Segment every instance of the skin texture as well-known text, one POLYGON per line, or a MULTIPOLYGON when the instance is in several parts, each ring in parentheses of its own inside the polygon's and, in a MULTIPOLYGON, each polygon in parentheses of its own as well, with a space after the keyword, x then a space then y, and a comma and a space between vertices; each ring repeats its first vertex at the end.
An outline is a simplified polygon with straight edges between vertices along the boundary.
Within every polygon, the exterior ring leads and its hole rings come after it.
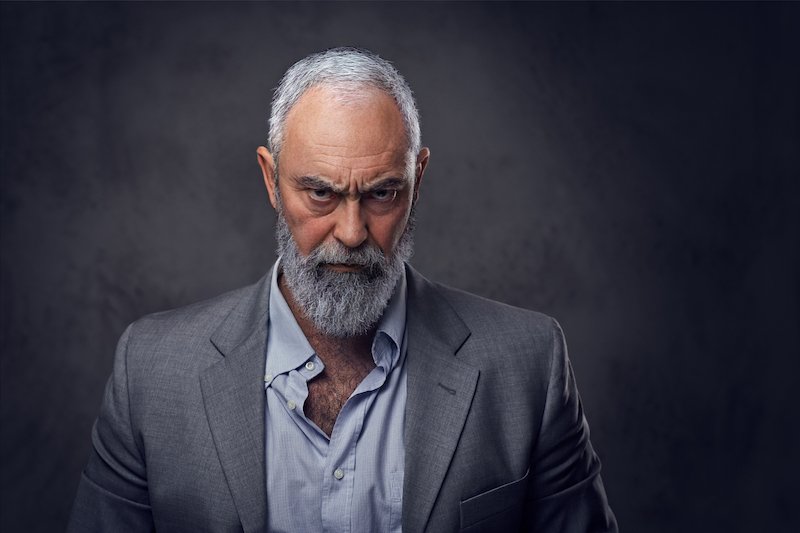
MULTIPOLYGON (((392 253, 407 223, 412 204, 417 200, 421 179, 429 158, 429 149, 423 148, 417 155, 413 176, 408 175, 405 131, 402 117, 393 99, 380 91, 367 91, 346 102, 336 98, 326 88, 314 88, 305 93, 291 110, 287 118, 285 141, 280 157, 280 173, 278 184, 284 216, 301 253, 305 257, 322 243, 337 240, 351 249, 365 244, 377 247, 386 255, 392 253)), ((298 307, 282 276, 279 287, 303 332, 325 365, 324 371, 308 384, 309 394, 304 407, 305 415, 330 437, 340 409, 358 385, 375 366, 370 353, 374 330, 358 337, 334 338, 320 333, 298 307)), ((258 147, 257 154, 272 205, 277 208, 274 158, 265 147, 258 147)), ((336 263, 328 267, 340 271, 353 270, 358 267, 336 263)))

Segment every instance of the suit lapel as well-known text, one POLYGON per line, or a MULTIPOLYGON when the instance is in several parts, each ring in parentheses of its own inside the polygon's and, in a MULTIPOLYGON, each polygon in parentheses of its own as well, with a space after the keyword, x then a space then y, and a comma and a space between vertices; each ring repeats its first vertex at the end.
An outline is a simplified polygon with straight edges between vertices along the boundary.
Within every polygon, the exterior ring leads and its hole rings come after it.
POLYGON ((271 270, 258 284, 250 297, 243 298, 210 338, 224 358, 204 371, 200 377, 203 399, 208 421, 219 458, 242 525, 245 532, 264 531, 266 526, 265 449, 265 414, 263 377, 267 332, 267 316, 271 270))
POLYGON ((473 398, 479 374, 478 370, 459 361, 454 355, 470 334, 469 330, 435 286, 409 267, 409 299, 407 316, 408 338, 408 380, 406 412, 406 441, 402 523, 404 532, 420 532, 424 530, 454 453, 473 398))

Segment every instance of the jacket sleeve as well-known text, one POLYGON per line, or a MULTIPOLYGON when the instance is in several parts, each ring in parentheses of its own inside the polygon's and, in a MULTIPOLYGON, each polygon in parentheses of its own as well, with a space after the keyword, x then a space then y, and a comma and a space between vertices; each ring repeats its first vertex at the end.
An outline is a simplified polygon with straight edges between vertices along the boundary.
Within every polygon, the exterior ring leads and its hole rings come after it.
POLYGON ((92 429, 93 451, 88 464, 82 475, 67 529, 67 533, 102 532, 142 532, 155 531, 149 500, 146 467, 140 440, 131 424, 130 402, 127 364, 128 344, 133 326, 129 326, 118 343, 113 372, 106 386, 100 414, 92 429))
POLYGON ((589 438, 589 428, 584 416, 572 369, 568 359, 563 333, 557 322, 552 319, 552 362, 541 428, 532 453, 528 486, 524 506, 522 531, 534 531, 538 533, 583 533, 618 532, 616 520, 608 504, 600 473, 600 462, 593 450, 589 438))

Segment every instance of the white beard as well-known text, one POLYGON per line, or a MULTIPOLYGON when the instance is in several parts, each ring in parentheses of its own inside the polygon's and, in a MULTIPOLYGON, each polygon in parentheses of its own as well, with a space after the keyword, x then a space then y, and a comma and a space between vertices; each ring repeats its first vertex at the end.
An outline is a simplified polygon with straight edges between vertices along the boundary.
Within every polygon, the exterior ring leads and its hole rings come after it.
POLYGON ((276 230, 276 238, 281 259, 280 265, 288 287, 296 303, 308 319, 323 333, 330 336, 342 338, 366 333, 378 323, 386 308, 404 268, 404 263, 409 260, 413 252, 414 208, 411 213, 405 229, 392 254, 388 258, 379 248, 365 244, 352 249, 335 240, 323 243, 316 248, 305 259, 301 254, 288 226, 279 203, 276 230), (338 272, 327 265, 344 263, 364 266, 359 272, 338 272))

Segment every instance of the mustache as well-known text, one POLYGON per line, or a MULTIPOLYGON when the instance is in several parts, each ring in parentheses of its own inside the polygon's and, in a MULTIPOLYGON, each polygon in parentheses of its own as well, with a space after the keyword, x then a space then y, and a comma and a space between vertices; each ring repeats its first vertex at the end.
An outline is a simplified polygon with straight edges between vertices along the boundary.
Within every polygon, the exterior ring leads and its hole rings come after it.
POLYGON ((377 266, 384 264, 387 259, 383 252, 378 247, 371 245, 363 244, 356 248, 349 248, 343 244, 337 241, 323 242, 309 254, 304 260, 305 263, 312 266, 318 266, 328 264, 345 264, 364 267, 377 266))

